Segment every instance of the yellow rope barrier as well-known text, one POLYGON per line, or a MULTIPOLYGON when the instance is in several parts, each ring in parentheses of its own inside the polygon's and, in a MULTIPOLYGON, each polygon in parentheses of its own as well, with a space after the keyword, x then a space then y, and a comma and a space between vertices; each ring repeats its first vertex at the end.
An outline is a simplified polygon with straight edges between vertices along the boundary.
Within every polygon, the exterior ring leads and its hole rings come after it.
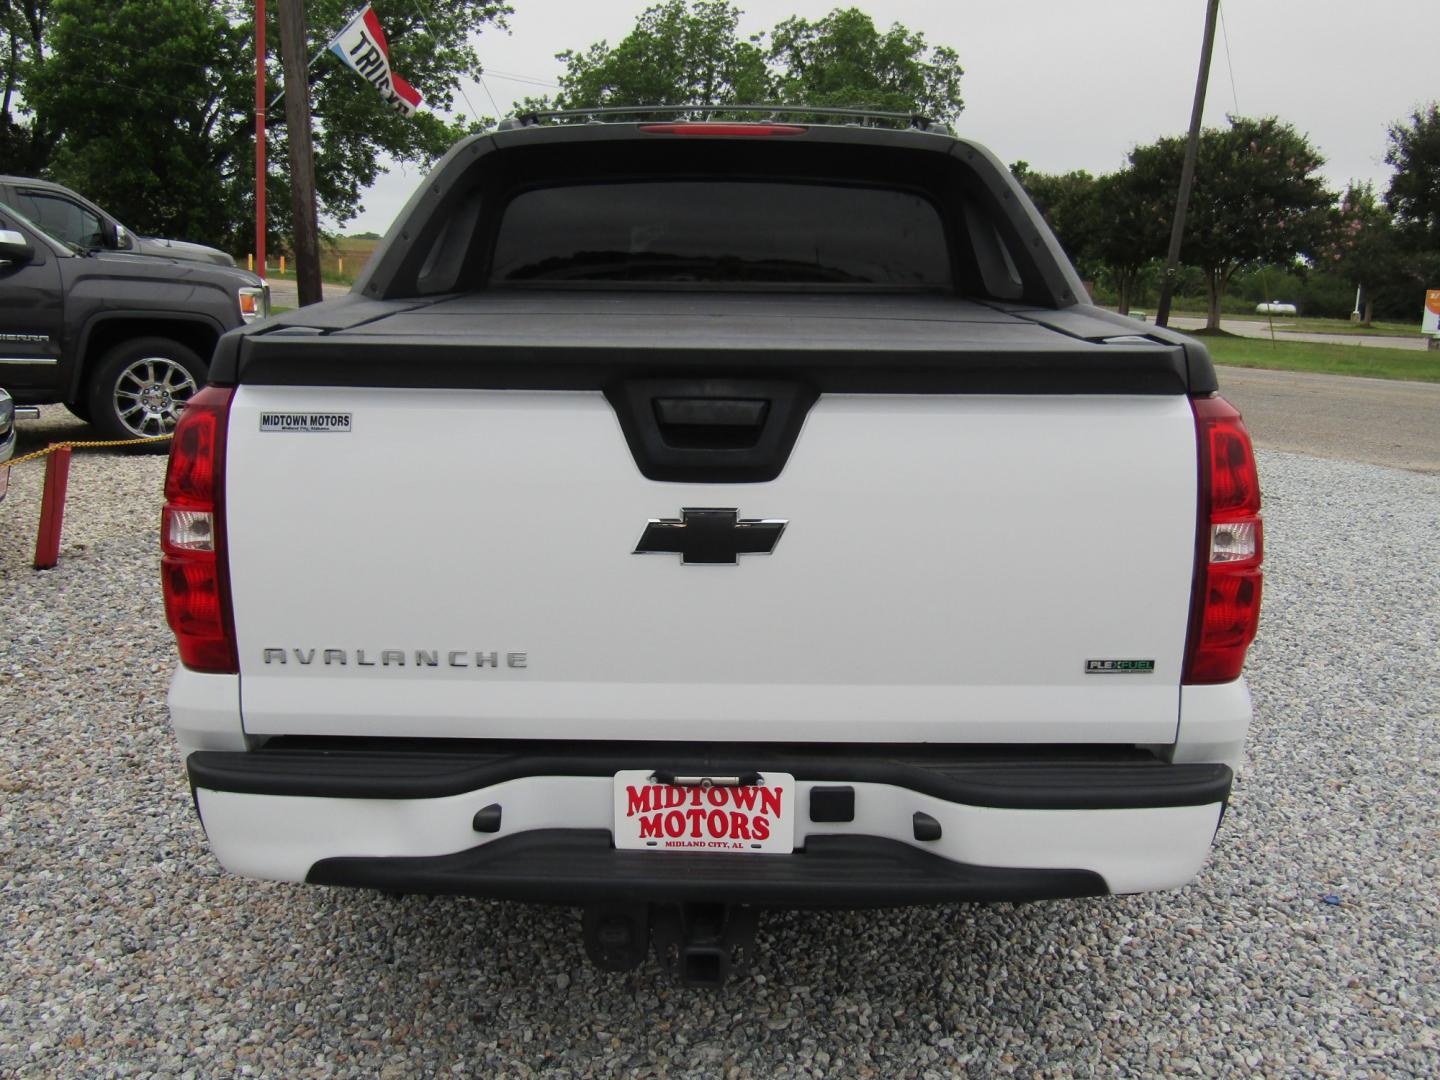
POLYGON ((0 465, 7 468, 43 458, 63 448, 82 449, 101 447, 119 447, 160 443, 174 438, 172 433, 160 436, 121 440, 108 440, 68 441, 51 444, 45 448, 13 459, 0 465))

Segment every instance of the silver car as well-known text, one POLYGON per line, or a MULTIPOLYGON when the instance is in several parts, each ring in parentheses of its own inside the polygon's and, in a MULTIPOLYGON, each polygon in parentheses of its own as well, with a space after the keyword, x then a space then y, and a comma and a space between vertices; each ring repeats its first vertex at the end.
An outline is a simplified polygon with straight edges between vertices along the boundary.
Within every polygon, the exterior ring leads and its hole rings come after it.
POLYGON ((0 387, 0 500, 3 500, 7 490, 10 470, 3 465, 13 457, 16 441, 14 422, 17 414, 27 417, 34 417, 39 411, 30 406, 17 408, 8 392, 0 387))

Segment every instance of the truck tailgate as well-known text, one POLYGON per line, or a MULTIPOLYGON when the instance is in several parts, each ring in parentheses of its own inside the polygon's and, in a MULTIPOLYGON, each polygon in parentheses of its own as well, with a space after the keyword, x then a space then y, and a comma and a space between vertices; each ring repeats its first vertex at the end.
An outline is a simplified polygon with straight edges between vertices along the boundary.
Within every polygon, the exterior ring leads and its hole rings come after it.
POLYGON ((1195 542, 1196 456, 1193 416, 1184 394, 829 394, 813 404, 783 472, 761 484, 650 481, 637 468, 612 406, 600 391, 240 385, 231 408, 226 506, 244 727, 251 734, 552 739, 882 742, 1172 742, 1175 732, 1195 542), (683 564, 679 555, 634 553, 649 520, 678 519, 686 508, 736 509, 739 518, 786 521, 772 554, 742 554, 730 565, 683 564), (349 414, 345 432, 262 430, 262 413, 349 414))

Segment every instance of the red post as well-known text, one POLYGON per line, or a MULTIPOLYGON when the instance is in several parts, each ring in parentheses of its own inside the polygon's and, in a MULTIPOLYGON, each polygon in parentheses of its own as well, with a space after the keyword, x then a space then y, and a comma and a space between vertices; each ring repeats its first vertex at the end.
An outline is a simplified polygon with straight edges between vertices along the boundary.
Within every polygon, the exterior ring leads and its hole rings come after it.
POLYGON ((39 528, 33 565, 36 570, 53 568, 57 564, 72 451, 71 447, 65 446, 52 453, 47 460, 39 528))
POLYGON ((256 180, 256 272, 262 279, 266 279, 266 207, 265 190, 266 168, 266 142, 265 125, 267 104, 266 99, 266 48, 265 39, 266 5, 265 0, 256 0, 255 32, 256 38, 256 180))

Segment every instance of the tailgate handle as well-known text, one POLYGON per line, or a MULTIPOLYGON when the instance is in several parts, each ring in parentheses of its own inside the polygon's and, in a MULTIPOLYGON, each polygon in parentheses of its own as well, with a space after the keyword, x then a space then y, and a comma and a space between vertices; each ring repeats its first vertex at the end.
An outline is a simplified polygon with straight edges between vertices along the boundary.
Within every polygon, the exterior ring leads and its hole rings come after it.
POLYGON ((655 415, 662 426, 742 427, 757 428, 763 425, 770 402, 760 399, 713 398, 695 397, 689 398, 668 397, 654 399, 655 415))
POLYGON ((704 451, 734 451, 753 448, 761 437, 770 406, 769 400, 757 398, 713 397, 655 397, 652 402, 658 434, 668 447, 704 451))
POLYGON ((682 376, 629 378, 615 382, 604 389, 640 473, 649 479, 693 483, 749 483, 772 481, 782 471, 818 392, 808 384, 794 379, 711 377, 702 373, 682 376))

